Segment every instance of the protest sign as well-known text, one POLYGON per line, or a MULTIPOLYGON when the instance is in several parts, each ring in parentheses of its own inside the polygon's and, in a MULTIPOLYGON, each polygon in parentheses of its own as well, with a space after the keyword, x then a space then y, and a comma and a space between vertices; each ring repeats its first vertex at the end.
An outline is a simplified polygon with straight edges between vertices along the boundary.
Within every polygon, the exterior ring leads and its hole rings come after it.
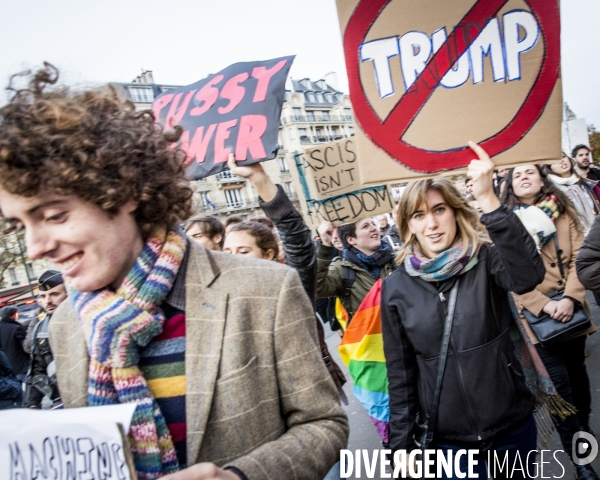
POLYGON ((33 480, 42 478, 60 480, 91 478, 106 480, 134 480, 136 476, 126 436, 136 404, 123 404, 119 405, 48 411, 25 409, 4 410, 0 412, 0 480, 33 480))
POLYGON ((552 161, 560 158, 560 131, 562 100, 560 76, 560 20, 557 0, 396 0, 336 0, 341 28, 352 103, 358 127, 356 134, 361 180, 364 185, 411 179, 447 172, 462 173, 474 156, 466 144, 470 140, 477 141, 491 156, 498 167, 522 163, 552 161))
POLYGON ((307 149, 304 153, 295 155, 296 168, 293 174, 300 186, 301 205, 308 224, 315 228, 323 221, 329 221, 335 226, 360 220, 375 215, 391 212, 394 206, 392 194, 386 185, 382 185, 363 188, 357 170, 357 155, 353 139, 345 139, 307 149))
POLYGON ((274 158, 277 152, 279 125, 285 90, 285 84, 294 56, 264 61, 236 63, 219 72, 191 85, 165 91, 153 102, 152 110, 157 122, 170 129, 177 124, 184 129, 179 143, 186 156, 187 176, 191 179, 199 179, 226 170, 228 154, 233 152, 237 161, 243 166, 274 158))
POLYGON ((320 200, 361 189, 361 185, 358 172, 356 148, 353 139, 348 138, 306 149, 304 153, 298 156, 298 160, 301 164, 303 177, 308 177, 306 183, 312 200, 320 200))

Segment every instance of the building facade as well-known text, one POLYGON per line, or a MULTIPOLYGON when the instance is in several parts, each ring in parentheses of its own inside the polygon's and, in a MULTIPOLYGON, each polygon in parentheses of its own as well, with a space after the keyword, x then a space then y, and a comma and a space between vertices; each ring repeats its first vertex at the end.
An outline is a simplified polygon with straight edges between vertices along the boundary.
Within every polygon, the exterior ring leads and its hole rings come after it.
MULTIPOLYGON (((293 156, 316 144, 329 142, 353 135, 353 118, 349 96, 339 90, 335 73, 331 72, 322 79, 313 82, 307 78, 299 80, 289 80, 281 115, 277 158, 262 163, 264 169, 273 181, 282 185, 286 194, 297 204, 298 199, 292 181, 290 168, 296 168, 293 156)), ((264 214, 258 205, 258 196, 247 180, 227 171, 193 182, 196 213, 212 213, 223 220, 228 216, 235 215, 247 218, 264 214)), ((124 98, 131 100, 138 110, 150 109, 155 98, 166 90, 179 87, 174 85, 155 84, 152 72, 146 71, 130 83, 117 83, 113 84, 124 98)))

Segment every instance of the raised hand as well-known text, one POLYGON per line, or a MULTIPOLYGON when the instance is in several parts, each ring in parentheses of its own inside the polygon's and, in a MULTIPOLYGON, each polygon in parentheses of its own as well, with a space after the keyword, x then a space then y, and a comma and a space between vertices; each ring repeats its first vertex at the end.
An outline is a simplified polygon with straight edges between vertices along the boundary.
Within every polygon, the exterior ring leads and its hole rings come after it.
POLYGON ((265 202, 269 202, 277 195, 277 187, 271 180, 264 170, 261 164, 257 163, 246 166, 238 166, 235 160, 234 154, 230 152, 228 159, 228 165, 232 174, 248 179, 255 188, 260 198, 265 202))
POLYGON ((230 153, 228 157, 228 166, 232 174, 245 178, 249 179, 253 176, 260 174, 265 174, 264 170, 261 164, 257 163, 246 166, 238 166, 235 160, 234 154, 230 153))
POLYGON ((332 246, 332 239, 334 228, 330 221, 323 221, 319 226, 317 230, 321 239, 322 244, 326 246, 332 246))
POLYGON ((493 183, 493 174, 495 165, 485 150, 474 142, 470 141, 468 144, 479 159, 473 159, 468 166, 467 175, 473 182, 473 195, 478 202, 483 213, 488 213, 493 211, 500 207, 500 203, 494 194, 493 183))

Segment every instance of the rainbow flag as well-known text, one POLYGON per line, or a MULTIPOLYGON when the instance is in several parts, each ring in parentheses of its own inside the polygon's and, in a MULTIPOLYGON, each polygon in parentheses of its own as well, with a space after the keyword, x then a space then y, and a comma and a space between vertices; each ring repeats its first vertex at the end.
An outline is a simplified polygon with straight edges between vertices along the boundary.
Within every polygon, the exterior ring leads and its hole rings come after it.
POLYGON ((360 402, 368 411, 372 421, 384 443, 389 443, 389 419, 390 415, 387 370, 385 362, 381 329, 380 306, 382 279, 379 279, 364 298, 346 331, 338 348, 342 360, 347 365, 354 382, 353 393, 360 402))
POLYGON ((338 297, 336 297, 335 302, 335 316, 338 322, 342 329, 342 333, 346 331, 348 320, 348 315, 346 310, 338 297))

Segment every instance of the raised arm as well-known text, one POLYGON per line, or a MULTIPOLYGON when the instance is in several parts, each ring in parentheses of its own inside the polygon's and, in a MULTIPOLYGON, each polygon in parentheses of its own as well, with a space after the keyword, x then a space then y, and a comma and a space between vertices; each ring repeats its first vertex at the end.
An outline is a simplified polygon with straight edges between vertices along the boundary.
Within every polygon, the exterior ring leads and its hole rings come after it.
POLYGON ((473 194, 478 202, 483 213, 481 221, 487 228, 490 237, 495 245, 488 259, 488 271, 493 277, 496 283, 505 290, 517 293, 525 293, 531 291, 544 280, 545 270, 542 259, 538 253, 534 242, 514 213, 500 204, 493 191, 493 171, 495 166, 486 152, 479 145, 469 141, 469 145, 479 158, 471 161, 466 175, 473 180, 473 194))
POLYGON ((230 154, 228 164, 232 173, 249 179, 259 195, 259 204, 267 217, 273 221, 281 238, 286 257, 286 264, 298 271, 305 290, 313 304, 315 300, 316 284, 316 254, 310 230, 283 190, 281 186, 274 184, 260 163, 242 167, 236 164, 233 154, 230 154))

